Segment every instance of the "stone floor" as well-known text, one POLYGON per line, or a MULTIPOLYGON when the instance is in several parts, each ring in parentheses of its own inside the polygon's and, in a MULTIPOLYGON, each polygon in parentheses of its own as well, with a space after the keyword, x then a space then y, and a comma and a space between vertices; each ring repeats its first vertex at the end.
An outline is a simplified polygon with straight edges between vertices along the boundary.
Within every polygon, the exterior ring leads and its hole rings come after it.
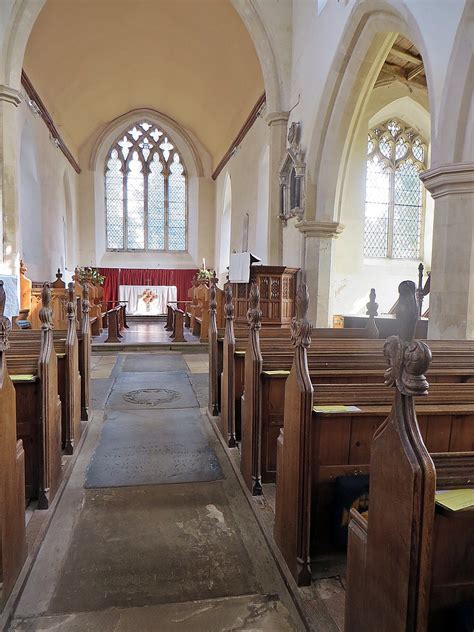
POLYGON ((207 356, 196 354, 167 353, 125 353, 92 357, 93 414, 88 433, 14 613, 11 631, 108 632, 205 632, 238 630, 275 632, 304 629, 258 525, 226 455, 204 414, 207 392, 207 356))
MULTIPOLYGON (((128 329, 121 332, 123 336, 122 344, 140 344, 144 343, 163 344, 171 344, 170 333, 164 329, 166 323, 162 320, 152 320, 151 322, 133 321, 128 321, 128 329)), ((199 338, 193 335, 189 329, 185 328, 184 333, 184 337, 188 343, 199 343, 199 338)), ((93 338, 93 343, 94 347, 98 343, 104 343, 107 338, 107 330, 104 333, 93 338)))

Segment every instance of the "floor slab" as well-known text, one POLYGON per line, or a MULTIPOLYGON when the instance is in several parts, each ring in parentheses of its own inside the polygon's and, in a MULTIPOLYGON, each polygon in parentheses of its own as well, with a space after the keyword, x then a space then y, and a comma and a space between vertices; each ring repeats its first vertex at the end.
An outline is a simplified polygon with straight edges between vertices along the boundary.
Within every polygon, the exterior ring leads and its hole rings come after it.
POLYGON ((160 630, 168 632, 208 632, 212 630, 227 632, 238 630, 244 632, 293 632, 297 630, 290 618, 288 611, 279 600, 272 596, 253 595, 209 600, 203 600, 183 603, 123 609, 114 608, 106 611, 52 616, 16 621, 12 629, 19 632, 71 632, 135 632, 156 632, 160 630))
POLYGON ((177 353, 165 354, 160 353, 152 354, 142 353, 126 356, 122 368, 122 372, 139 372, 186 371, 188 367, 181 354, 177 353))
POLYGON ((107 411, 99 442, 87 472, 85 487, 90 488, 117 487, 137 485, 150 485, 189 482, 212 481, 223 477, 217 456, 205 437, 201 427, 201 416, 198 409, 190 409, 178 410, 174 409, 165 411, 107 411))
POLYGON ((253 593, 258 591, 257 581, 234 519, 221 482, 184 485, 92 490, 85 493, 82 512, 76 525, 68 552, 56 584, 56 589, 48 609, 48 614, 89 611, 121 606, 138 606, 253 593))

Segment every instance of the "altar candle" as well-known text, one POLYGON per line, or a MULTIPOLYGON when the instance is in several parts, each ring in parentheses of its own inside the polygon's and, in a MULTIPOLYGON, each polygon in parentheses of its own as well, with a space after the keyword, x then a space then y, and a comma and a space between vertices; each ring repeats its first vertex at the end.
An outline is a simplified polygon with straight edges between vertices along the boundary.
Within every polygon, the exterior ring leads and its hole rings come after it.
POLYGON ((202 267, 204 271, 206 268, 205 259, 204 257, 202 260, 202 267))

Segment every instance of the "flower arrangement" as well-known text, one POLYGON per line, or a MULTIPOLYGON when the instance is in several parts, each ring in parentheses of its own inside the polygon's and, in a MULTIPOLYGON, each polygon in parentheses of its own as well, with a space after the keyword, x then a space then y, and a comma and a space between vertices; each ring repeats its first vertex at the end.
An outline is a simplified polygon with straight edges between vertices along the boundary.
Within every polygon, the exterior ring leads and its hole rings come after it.
POLYGON ((100 274, 96 268, 88 267, 77 267, 75 273, 79 275, 79 279, 82 285, 85 281, 92 282, 96 284, 103 285, 105 280, 104 276, 100 274))

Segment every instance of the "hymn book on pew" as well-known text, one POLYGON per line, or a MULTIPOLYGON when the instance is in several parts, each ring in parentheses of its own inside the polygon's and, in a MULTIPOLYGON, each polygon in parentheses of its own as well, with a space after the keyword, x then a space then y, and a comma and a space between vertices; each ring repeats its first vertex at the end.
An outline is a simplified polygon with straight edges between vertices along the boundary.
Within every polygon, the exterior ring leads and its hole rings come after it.
POLYGON ((435 500, 437 504, 454 512, 474 508, 474 489, 466 488, 460 489, 438 490, 435 496, 435 500))
POLYGON ((318 405, 313 407, 313 412, 318 413, 348 413, 352 412, 354 413, 361 412, 361 409, 355 406, 337 405, 318 405))

